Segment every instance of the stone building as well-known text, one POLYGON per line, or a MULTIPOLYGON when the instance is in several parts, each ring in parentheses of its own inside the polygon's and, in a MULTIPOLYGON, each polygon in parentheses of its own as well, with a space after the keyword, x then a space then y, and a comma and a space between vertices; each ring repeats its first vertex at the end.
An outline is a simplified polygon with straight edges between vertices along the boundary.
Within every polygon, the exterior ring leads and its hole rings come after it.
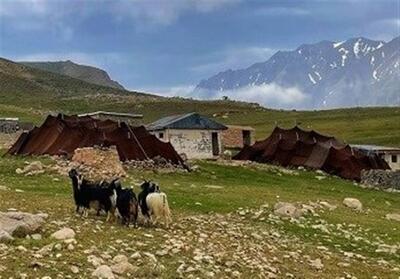
POLYGON ((219 156, 223 150, 222 139, 221 135, 223 130, 227 130, 227 127, 223 125, 197 113, 189 113, 187 114, 170 116, 158 120, 148 125, 147 129, 161 140, 166 142, 170 142, 178 153, 179 154, 183 154, 189 159, 206 159, 215 158, 219 156))
POLYGON ((227 129, 222 132, 222 140, 224 148, 235 149, 240 149, 244 147, 246 145, 250 145, 254 144, 255 140, 255 129, 251 127, 247 126, 227 125, 227 129))
POLYGON ((89 116, 95 119, 104 120, 108 120, 106 119, 112 120, 118 122, 124 122, 132 126, 138 126, 143 125, 143 115, 141 114, 123 113, 113 112, 101 111, 97 111, 95 112, 82 114, 78 115, 80 117, 89 116))
POLYGON ((359 150, 368 154, 372 153, 376 154, 380 157, 386 161, 392 170, 400 170, 400 148, 371 145, 353 145, 351 146, 359 150))

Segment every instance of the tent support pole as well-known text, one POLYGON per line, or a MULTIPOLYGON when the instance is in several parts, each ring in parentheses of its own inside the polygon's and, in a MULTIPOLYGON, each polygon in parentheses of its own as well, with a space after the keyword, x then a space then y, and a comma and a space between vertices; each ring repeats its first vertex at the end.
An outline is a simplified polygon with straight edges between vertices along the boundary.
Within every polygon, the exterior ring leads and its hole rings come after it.
POLYGON ((126 125, 133 136, 136 142, 144 155, 147 160, 151 160, 150 159, 142 146, 138 140, 136 136, 133 132, 130 126, 131 125, 126 124, 126 125))

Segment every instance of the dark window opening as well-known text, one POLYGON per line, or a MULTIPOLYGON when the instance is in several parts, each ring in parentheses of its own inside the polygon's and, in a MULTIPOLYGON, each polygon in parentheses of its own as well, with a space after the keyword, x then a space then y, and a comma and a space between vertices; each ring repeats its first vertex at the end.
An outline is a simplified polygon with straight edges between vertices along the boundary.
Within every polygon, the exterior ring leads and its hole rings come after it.
POLYGON ((218 156, 220 152, 219 147, 218 133, 216 132, 212 132, 212 148, 213 156, 218 156))
POLYGON ((244 130, 242 131, 243 141, 243 145, 246 145, 247 146, 251 144, 251 136, 250 131, 246 130, 244 130))
POLYGON ((164 138, 164 133, 160 132, 159 134, 159 138, 162 139, 164 138))
POLYGON ((397 163, 397 155, 392 155, 391 158, 392 163, 397 163))

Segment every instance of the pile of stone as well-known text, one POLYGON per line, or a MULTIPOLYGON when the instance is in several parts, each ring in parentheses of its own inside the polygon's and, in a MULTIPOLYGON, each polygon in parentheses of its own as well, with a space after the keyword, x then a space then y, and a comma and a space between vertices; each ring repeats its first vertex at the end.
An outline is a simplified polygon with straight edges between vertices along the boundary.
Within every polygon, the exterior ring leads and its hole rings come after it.
POLYGON ((94 179, 99 178, 103 179, 113 177, 123 177, 127 175, 119 159, 119 155, 115 146, 109 148, 89 147, 79 148, 75 150, 71 162, 79 164, 78 168, 85 174, 94 179))
POLYGON ((125 162, 124 161, 124 166, 135 169, 144 170, 149 170, 165 172, 175 172, 182 171, 184 170, 183 166, 179 165, 175 165, 170 162, 164 158, 160 156, 158 156, 151 159, 139 161, 133 160, 125 162))
POLYGON ((14 171, 18 174, 22 174, 26 176, 30 176, 44 173, 45 171, 45 166, 39 161, 35 161, 31 162, 25 162, 26 166, 23 168, 18 168, 14 171))
POLYGON ((362 184, 368 187, 380 189, 385 190, 400 190, 400 171, 382 170, 362 170, 361 175, 361 184, 362 184))

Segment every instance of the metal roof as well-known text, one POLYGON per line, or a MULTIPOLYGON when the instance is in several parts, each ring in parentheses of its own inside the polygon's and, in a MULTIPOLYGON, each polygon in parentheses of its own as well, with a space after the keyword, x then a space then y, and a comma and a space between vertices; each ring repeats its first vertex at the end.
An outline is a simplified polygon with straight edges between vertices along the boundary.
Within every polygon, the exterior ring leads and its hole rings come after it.
POLYGON ((77 115, 80 117, 89 116, 103 115, 114 116, 126 117, 135 118, 143 118, 143 115, 141 114, 122 113, 115 112, 99 111, 94 112, 82 114, 77 115))
POLYGON ((19 118, 11 117, 7 117, 3 118, 0 118, 0 121, 19 121, 19 118))
POLYGON ((227 128, 226 126, 208 118, 197 113, 190 113, 179 115, 175 115, 162 118, 148 125, 146 129, 150 130, 176 129, 189 129, 212 130, 226 130, 227 128))
POLYGON ((388 151, 399 151, 400 153, 400 148, 398 147, 389 147, 385 146, 369 145, 351 145, 351 147, 368 151, 383 151, 381 152, 388 151))

